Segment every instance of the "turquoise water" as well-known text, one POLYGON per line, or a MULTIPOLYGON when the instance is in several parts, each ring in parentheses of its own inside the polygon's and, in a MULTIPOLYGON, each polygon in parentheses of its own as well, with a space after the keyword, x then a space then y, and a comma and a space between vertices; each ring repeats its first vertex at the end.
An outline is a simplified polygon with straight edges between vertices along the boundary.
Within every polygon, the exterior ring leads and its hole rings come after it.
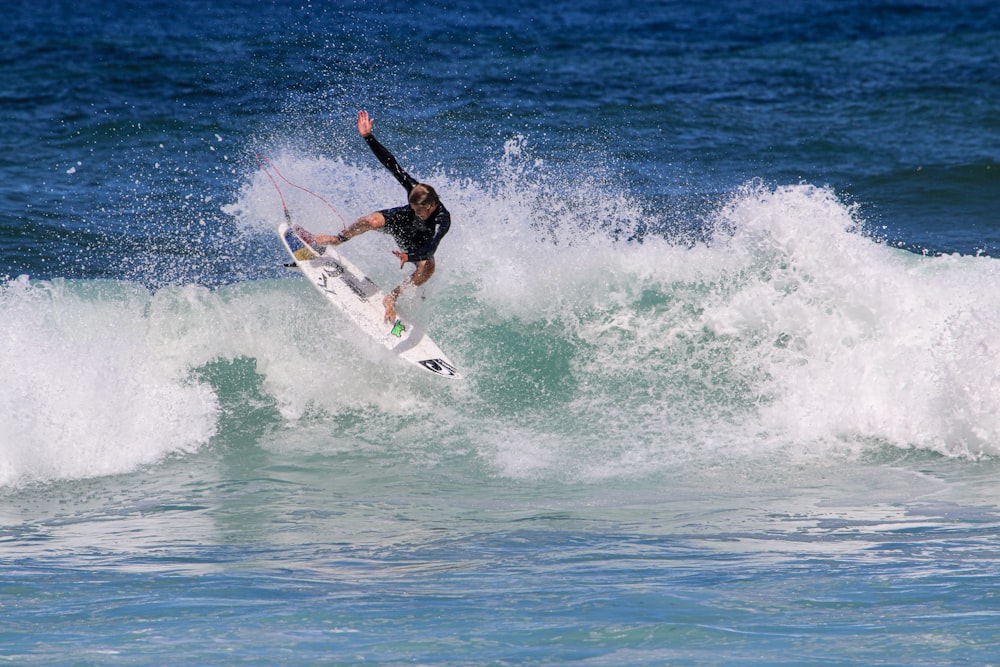
POLYGON ((995 649, 995 512, 992 506, 977 506, 996 472, 995 465, 960 471, 940 461, 903 459, 801 471, 792 479, 774 480, 774 468, 721 476, 742 479, 738 488, 722 489, 716 472, 696 481, 667 474, 655 482, 618 482, 593 485, 517 482, 485 475, 473 478, 466 463, 423 465, 408 457, 367 458, 352 449, 290 456, 302 434, 268 438, 270 451, 215 452, 157 466, 156 471, 75 483, 5 498, 5 549, 18 551, 5 570, 5 655, 14 663, 81 662, 85 664, 213 663, 481 663, 722 664, 747 661, 771 664, 987 664, 995 649))
MULTIPOLYGON (((0 258, 0 660, 19 665, 220 664, 983 665, 1000 663, 997 617, 1000 389, 995 366, 1000 290, 997 266, 999 12, 989 3, 806 3, 791 9, 733 1, 703 8, 664 2, 635 13, 610 3, 498 4, 472 10, 431 5, 132 3, 17 5, 3 28, 0 258), (291 181, 323 196, 347 219, 400 202, 400 192, 355 134, 356 109, 371 110, 379 137, 417 176, 434 183, 455 219, 426 290, 401 302, 466 376, 455 384, 424 376, 371 343, 282 265, 281 202, 255 157, 264 153, 291 181)), ((344 248, 383 287, 401 278, 388 240, 370 234, 344 248)), ((318 232, 337 232, 341 223, 322 202, 290 186, 283 191, 294 218, 318 232)))

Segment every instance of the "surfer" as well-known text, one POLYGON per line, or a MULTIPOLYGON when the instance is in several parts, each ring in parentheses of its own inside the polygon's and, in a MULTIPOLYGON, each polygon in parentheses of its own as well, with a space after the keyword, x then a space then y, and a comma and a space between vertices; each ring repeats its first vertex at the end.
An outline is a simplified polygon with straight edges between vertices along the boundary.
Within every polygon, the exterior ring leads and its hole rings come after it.
POLYGON ((370 230, 380 230, 392 235, 401 249, 392 252, 400 261, 401 270, 407 262, 413 262, 416 268, 413 274, 390 292, 383 301, 386 321, 396 320, 396 300, 404 290, 422 285, 433 275, 435 268, 434 254, 440 241, 448 231, 451 223, 450 214, 440 201, 433 187, 418 182, 399 165, 394 156, 377 141, 372 133, 373 123, 366 111, 359 111, 357 118, 358 131, 378 159, 406 189, 408 197, 408 205, 376 211, 360 218, 338 235, 315 235, 317 244, 336 246, 370 230))

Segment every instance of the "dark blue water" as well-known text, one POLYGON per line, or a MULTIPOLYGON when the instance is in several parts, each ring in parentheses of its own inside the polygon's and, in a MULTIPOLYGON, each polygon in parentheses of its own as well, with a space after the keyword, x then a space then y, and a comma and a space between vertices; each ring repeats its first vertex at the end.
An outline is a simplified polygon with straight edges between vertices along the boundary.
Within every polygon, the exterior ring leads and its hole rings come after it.
POLYGON ((997 36, 1000 12, 992 3, 803 3, 790 10, 735 1, 705 8, 660 2, 637 13, 604 2, 545 8, 510 3, 477 11, 447 11, 433 4, 400 4, 375 12, 365 5, 298 7, 284 3, 244 3, 222 8, 198 2, 172 3, 17 3, 5 20, 3 104, 5 124, 3 231, 6 273, 118 277, 108 250, 118 242, 131 252, 151 245, 164 262, 188 255, 190 275, 175 275, 214 283, 231 279, 189 240, 207 233, 216 247, 232 233, 217 206, 251 168, 256 150, 289 144, 302 151, 367 159, 352 135, 352 111, 370 106, 397 150, 405 151, 414 169, 438 167, 488 185, 497 175, 484 168, 507 137, 523 135, 556 178, 571 180, 598 168, 605 175, 601 186, 634 197, 648 210, 647 221, 654 230, 696 226, 687 215, 712 206, 746 180, 829 185, 863 208, 866 218, 892 242, 929 252, 996 252, 997 36))
MULTIPOLYGON (((468 8, 429 3, 51 1, 5 6, 0 35, 0 557, 0 657, 16 664, 558 664, 994 664, 1000 655, 995 598, 998 511, 1000 270, 1000 5, 983 0, 756 3, 493 2, 468 8), (325 198, 347 219, 401 203, 399 190, 356 135, 356 110, 370 110, 378 136, 417 177, 435 184, 455 219, 424 297, 404 302, 467 377, 447 387, 383 355, 289 271, 274 229, 283 217, 278 192, 258 166, 263 154, 292 181, 325 198)), ((388 244, 365 236, 344 250, 382 285, 400 280, 388 244)), ((341 221, 314 197, 282 184, 292 216, 316 231, 337 232, 341 221)))

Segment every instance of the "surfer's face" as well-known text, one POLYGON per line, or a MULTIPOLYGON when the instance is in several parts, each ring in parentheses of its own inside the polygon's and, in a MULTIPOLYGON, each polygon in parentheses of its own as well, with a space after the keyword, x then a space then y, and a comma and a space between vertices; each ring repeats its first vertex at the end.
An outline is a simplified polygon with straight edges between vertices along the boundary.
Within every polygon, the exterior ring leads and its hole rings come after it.
POLYGON ((410 206, 419 219, 426 221, 431 216, 436 208, 437 204, 435 201, 427 204, 423 204, 411 203, 410 206))

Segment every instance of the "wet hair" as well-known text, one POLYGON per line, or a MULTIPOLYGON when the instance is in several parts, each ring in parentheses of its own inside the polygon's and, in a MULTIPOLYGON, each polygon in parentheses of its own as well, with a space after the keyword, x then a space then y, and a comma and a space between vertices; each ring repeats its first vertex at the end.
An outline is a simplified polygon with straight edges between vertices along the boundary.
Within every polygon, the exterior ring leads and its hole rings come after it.
POLYGON ((426 206, 439 202, 438 195, 432 186, 418 182, 411 190, 408 197, 408 202, 413 205, 426 206))

